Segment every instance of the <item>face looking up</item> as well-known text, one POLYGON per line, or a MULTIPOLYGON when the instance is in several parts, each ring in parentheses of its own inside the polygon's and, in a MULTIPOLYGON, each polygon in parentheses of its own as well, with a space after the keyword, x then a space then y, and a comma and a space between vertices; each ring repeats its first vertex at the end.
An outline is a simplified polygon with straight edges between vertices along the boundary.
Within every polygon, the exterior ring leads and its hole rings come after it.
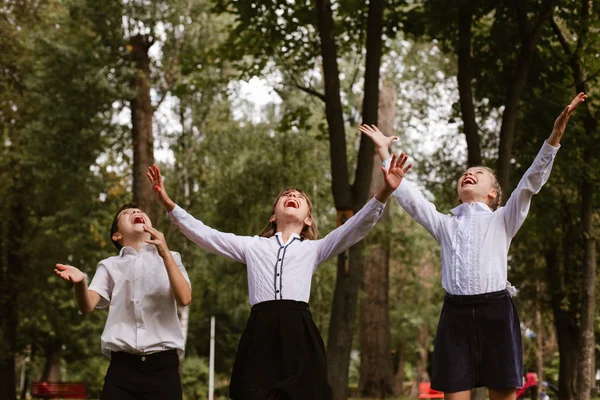
POLYGON ((125 237, 129 237, 144 234, 148 234, 143 230, 144 225, 152 227, 151 221, 147 214, 136 208, 127 208, 120 212, 117 218, 118 221, 117 230, 113 235, 113 240, 118 241, 125 237))
POLYGON ((486 167, 471 167, 458 179, 457 188, 459 202, 462 203, 483 202, 491 206, 498 193, 496 187, 494 175, 486 167))
POLYGON ((304 194, 294 189, 290 189, 283 192, 279 197, 274 208, 274 212, 271 217, 270 221, 278 224, 290 222, 291 223, 302 223, 308 226, 312 225, 311 207, 307 198, 304 194))

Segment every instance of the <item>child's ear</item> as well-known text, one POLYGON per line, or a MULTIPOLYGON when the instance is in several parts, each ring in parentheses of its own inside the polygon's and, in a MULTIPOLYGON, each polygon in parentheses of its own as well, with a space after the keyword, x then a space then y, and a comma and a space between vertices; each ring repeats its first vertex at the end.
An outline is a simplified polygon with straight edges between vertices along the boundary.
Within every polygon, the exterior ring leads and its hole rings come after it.
POLYGON ((274 222, 276 221, 276 217, 274 214, 270 217, 269 222, 274 222))
POLYGON ((312 226, 312 220, 311 216, 307 216, 304 221, 304 224, 307 226, 312 226))
POLYGON ((490 200, 492 200, 496 199, 497 195, 497 191, 496 190, 492 190, 487 194, 489 195, 487 195, 490 200))
POLYGON ((123 237, 121 233, 119 232, 115 232, 112 236, 112 240, 116 242, 119 242, 123 237))

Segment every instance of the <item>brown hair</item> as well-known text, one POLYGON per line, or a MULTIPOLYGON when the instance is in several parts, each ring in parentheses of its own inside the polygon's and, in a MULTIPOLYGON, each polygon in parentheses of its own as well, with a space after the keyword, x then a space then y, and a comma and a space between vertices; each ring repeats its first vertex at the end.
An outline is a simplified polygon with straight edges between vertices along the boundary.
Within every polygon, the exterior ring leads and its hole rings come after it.
POLYGON ((122 211, 128 209, 132 208, 139 209, 141 210, 137 204, 133 203, 128 203, 121 206, 115 215, 111 228, 110 233, 110 237, 111 241, 114 245, 119 251, 121 250, 123 246, 117 241, 113 240, 112 238, 115 233, 118 232, 118 219, 122 211))
MULTIPOLYGON (((316 222, 312 215, 313 207, 310 199, 305 192, 300 189, 293 187, 288 187, 280 192, 273 203, 272 210, 272 216, 275 212, 276 206, 281 197, 289 192, 296 191, 307 200, 309 211, 308 217, 312 220, 312 224, 309 226, 305 224, 300 235, 302 240, 308 239, 309 240, 315 240, 318 236, 318 230, 316 222)), ((275 235, 277 231, 277 225, 275 221, 270 221, 262 230, 258 235, 262 237, 271 237, 275 235)))
POLYGON ((494 190, 495 190, 497 194, 495 198, 489 206, 493 210, 498 209, 502 204, 502 189, 495 173, 491 168, 481 165, 477 165, 469 168, 480 168, 484 170, 490 174, 492 178, 492 186, 494 190))

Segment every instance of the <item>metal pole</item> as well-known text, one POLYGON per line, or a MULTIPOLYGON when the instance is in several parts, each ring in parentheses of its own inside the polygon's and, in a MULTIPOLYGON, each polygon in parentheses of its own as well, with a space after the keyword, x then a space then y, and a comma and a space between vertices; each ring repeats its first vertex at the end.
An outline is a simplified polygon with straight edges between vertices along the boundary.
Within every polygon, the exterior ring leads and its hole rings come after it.
POLYGON ((215 347, 215 317, 211 316, 210 342, 210 348, 209 371, 209 387, 208 400, 214 400, 214 356, 215 350, 214 345, 215 347))

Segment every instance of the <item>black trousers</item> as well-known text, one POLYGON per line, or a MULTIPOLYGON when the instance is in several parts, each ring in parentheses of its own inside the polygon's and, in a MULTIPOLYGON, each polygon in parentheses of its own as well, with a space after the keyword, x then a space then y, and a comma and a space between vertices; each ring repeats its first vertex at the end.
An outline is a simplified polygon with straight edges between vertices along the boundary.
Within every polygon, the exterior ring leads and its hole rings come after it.
POLYGON ((239 344, 230 383, 230 398, 237 400, 263 400, 272 398, 290 400, 331 400, 332 395, 327 376, 327 360, 323 340, 313 320, 307 303, 290 300, 273 300, 259 303, 253 306, 251 314, 239 344))
POLYGON ((175 349, 146 355, 137 355, 121 352, 112 352, 111 361, 106 376, 100 400, 182 400, 182 390, 180 377, 178 369, 179 365, 179 359, 175 349))
POLYGON ((523 386, 523 367, 522 346, 519 317, 514 302, 506 290, 495 292, 466 296, 446 295, 435 339, 432 367, 431 385, 433 389, 449 393, 462 391, 484 386, 493 389, 517 388, 523 386))

